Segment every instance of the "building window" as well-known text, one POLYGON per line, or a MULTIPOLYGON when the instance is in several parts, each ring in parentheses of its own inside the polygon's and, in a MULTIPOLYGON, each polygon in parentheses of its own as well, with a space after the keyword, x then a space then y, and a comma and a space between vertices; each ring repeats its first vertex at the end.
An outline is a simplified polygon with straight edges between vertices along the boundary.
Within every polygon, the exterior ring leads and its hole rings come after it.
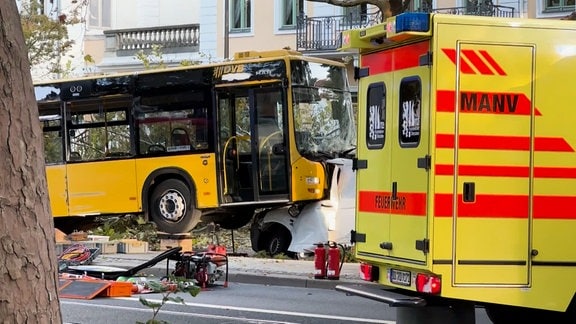
POLYGON ((232 32, 249 32, 251 29, 251 0, 231 0, 230 11, 230 27, 232 32))
POLYGON ((282 27, 280 28, 287 29, 292 29, 296 27, 297 23, 298 16, 299 16, 303 9, 304 3, 303 5, 304 0, 282 0, 282 27))
POLYGON ((88 22, 90 27, 107 28, 111 28, 111 0, 91 0, 89 7, 89 20, 88 22))
POLYGON ((574 0, 545 0, 545 5, 544 10, 545 12, 560 11, 572 11, 576 10, 576 5, 575 7, 576 1, 574 0))

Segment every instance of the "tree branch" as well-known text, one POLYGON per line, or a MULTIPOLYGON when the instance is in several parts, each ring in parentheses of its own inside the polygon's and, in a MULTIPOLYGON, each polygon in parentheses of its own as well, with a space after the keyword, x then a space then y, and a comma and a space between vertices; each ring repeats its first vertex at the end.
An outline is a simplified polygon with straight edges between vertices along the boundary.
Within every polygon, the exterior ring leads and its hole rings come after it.
POLYGON ((389 17, 397 15, 407 10, 408 7, 410 6, 411 0, 306 0, 312 2, 318 2, 331 4, 336 6, 345 7, 351 7, 363 4, 369 4, 374 6, 378 8, 382 14, 382 19, 384 20, 389 17))
POLYGON ((383 13, 383 17, 389 17, 391 14, 390 8, 390 4, 389 0, 306 0, 312 2, 318 2, 331 4, 336 6, 345 7, 351 7, 363 4, 370 4, 376 6, 383 13))

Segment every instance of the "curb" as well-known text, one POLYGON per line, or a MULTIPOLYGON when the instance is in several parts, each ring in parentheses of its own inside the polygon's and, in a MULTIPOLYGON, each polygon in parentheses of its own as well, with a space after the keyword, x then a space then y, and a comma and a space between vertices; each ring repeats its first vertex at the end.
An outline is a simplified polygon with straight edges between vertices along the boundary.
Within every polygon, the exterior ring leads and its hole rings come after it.
MULTIPOLYGON (((360 281, 344 279, 336 280, 320 279, 302 278, 295 276, 280 275, 258 274, 234 273, 228 273, 228 283, 256 284, 270 286, 281 286, 303 288, 329 289, 334 290, 337 285, 345 283, 360 283, 360 281)), ((160 278, 167 275, 166 267, 152 267, 141 271, 147 275, 160 278)), ((226 281, 223 275, 216 283, 216 286, 221 285, 226 281)))
MULTIPOLYGON (((323 279, 315 279, 313 275, 313 263, 308 261, 299 264, 292 260, 288 260, 277 263, 278 261, 263 259, 240 258, 232 262, 238 262, 236 265, 228 268, 228 282, 236 283, 255 284, 270 286, 285 286, 303 288, 333 289, 340 284, 366 284, 367 282, 355 278, 353 272, 349 267, 344 267, 339 280, 323 279)), ((149 254, 137 255, 103 255, 97 258, 93 264, 99 266, 103 266, 120 267, 128 269, 133 267, 151 258, 149 254)), ((169 275, 175 265, 174 261, 162 261, 154 265, 139 272, 144 275, 161 278, 169 275)), ((223 285, 226 279, 223 275, 214 285, 223 285)))
POLYGON ((315 279, 291 277, 279 276, 267 276, 243 274, 235 274, 231 276, 229 274, 229 282, 234 282, 250 284, 258 284, 270 286, 285 286, 302 288, 306 288, 329 289, 334 290, 336 286, 345 282, 341 280, 315 279))

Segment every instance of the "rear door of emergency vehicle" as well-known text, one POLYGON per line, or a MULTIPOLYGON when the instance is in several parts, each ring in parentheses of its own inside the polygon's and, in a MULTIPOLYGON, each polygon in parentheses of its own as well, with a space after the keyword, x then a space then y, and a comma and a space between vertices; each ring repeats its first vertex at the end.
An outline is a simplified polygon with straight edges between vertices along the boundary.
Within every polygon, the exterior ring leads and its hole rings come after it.
POLYGON ((431 67, 428 63, 430 41, 424 41, 418 43, 407 45, 398 49, 394 59, 399 61, 394 74, 394 84, 393 117, 389 124, 392 128, 390 140, 392 158, 391 169, 391 181, 389 188, 392 197, 390 207, 390 242, 392 243, 391 256, 402 260, 425 261, 428 248, 427 227, 427 212, 426 208, 430 161, 429 150, 429 123, 430 83, 431 67))
MULTIPOLYGON (((426 202, 429 172, 429 97, 430 67, 427 63, 429 48, 429 40, 418 43, 399 47, 364 55, 361 62, 361 71, 370 75, 361 79, 359 91, 363 105, 359 107, 359 129, 364 129, 364 134, 359 136, 359 147, 358 156, 360 163, 367 161, 364 170, 361 164, 358 173, 358 210, 356 227, 359 237, 357 244, 358 254, 367 257, 424 263, 427 249, 427 233, 426 202)), ((409 275, 394 274, 400 284, 408 284, 409 275)))

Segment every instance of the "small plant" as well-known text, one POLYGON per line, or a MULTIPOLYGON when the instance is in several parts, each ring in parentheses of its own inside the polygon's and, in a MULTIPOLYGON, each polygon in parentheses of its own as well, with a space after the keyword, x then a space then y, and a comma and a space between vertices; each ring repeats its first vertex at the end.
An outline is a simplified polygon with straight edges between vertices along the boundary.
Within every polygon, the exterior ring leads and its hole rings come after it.
POLYGON ((98 235, 109 236, 110 240, 131 239, 135 239, 148 242, 151 249, 154 250, 158 248, 160 241, 157 235, 157 231, 154 224, 146 221, 141 215, 127 215, 120 217, 109 217, 103 218, 99 224, 99 226, 91 230, 89 234, 98 235))
POLYGON ((175 294, 183 292, 184 293, 188 293, 193 297, 197 296, 200 291, 200 287, 197 286, 192 282, 180 277, 171 277, 164 281, 150 281, 146 283, 148 288, 154 292, 162 294, 162 298, 161 302, 156 302, 148 300, 141 296, 139 299, 143 305, 152 309, 153 313, 153 317, 144 323, 142 322, 137 322, 137 324, 164 324, 168 322, 156 319, 161 309, 166 303, 171 302, 185 304, 184 299, 179 296, 175 296, 175 294))
POLYGON ((295 259, 283 253, 279 253, 272 256, 268 256, 271 257, 272 259, 281 260, 290 260, 295 259))
POLYGON ((149 51, 140 50, 135 54, 135 58, 142 63, 145 69, 156 69, 165 68, 166 64, 163 57, 162 46, 154 43, 149 51))
POLYGON ((358 262, 355 257, 355 246, 346 246, 344 249, 344 262, 349 263, 356 263, 358 262))
POLYGON ((270 258, 270 256, 267 251, 263 250, 261 250, 257 252, 251 257, 258 258, 270 258))

